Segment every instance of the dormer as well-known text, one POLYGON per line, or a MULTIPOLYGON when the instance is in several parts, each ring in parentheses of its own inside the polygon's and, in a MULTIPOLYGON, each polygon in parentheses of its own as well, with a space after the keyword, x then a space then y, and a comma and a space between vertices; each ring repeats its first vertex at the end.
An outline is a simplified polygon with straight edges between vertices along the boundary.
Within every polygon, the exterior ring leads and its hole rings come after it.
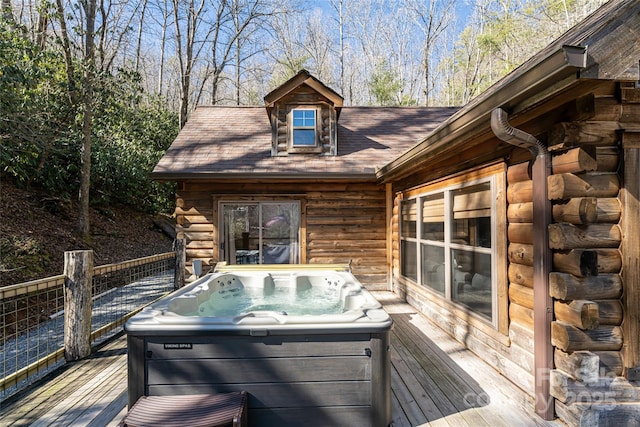
POLYGON ((264 97, 265 104, 272 129, 272 156, 285 156, 294 154, 337 155, 337 123, 343 103, 343 98, 338 94, 311 75, 305 70, 301 70, 296 75, 264 97))

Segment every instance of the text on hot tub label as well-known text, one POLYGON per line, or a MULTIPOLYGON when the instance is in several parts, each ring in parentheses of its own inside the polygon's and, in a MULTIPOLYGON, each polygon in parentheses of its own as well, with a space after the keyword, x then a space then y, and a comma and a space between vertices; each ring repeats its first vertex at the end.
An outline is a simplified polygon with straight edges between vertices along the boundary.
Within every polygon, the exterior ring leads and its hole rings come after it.
POLYGON ((170 349, 168 350, 179 349, 192 349, 193 347, 192 343, 164 343, 164 349, 170 349))

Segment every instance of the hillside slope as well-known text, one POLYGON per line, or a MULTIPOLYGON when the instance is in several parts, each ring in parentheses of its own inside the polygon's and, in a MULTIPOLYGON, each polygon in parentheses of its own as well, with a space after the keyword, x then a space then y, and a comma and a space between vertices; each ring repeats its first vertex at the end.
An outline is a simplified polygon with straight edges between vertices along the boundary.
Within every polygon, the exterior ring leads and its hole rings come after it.
POLYGON ((75 232, 77 221, 77 208, 75 203, 64 201, 50 195, 22 190, 5 181, 0 181, 0 287, 35 279, 63 273, 64 251, 90 249, 94 250, 94 264, 98 266, 170 251, 173 241, 154 226, 153 216, 120 207, 92 207, 90 217, 92 233, 90 241, 82 241, 75 232))

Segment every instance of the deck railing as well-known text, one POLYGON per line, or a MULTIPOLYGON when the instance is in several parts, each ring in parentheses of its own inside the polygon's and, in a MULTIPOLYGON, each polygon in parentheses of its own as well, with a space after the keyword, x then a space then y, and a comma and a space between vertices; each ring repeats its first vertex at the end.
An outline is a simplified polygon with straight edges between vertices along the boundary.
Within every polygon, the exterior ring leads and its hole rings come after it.
MULTIPOLYGON (((0 288, 0 402, 64 363, 65 355, 64 319, 65 307, 65 282, 70 279, 64 275, 60 275, 0 288)), ((91 344, 95 345, 118 333, 126 320, 146 305, 174 289, 174 274, 176 262, 176 252, 169 252, 148 257, 96 267, 89 272, 91 283, 91 344)))

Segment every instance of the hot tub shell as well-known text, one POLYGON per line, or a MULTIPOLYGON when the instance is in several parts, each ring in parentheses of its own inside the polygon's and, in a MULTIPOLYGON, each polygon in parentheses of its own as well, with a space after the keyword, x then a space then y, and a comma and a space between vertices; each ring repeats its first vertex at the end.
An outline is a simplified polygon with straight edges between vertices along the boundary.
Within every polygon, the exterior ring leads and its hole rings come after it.
POLYGON ((299 269, 278 270, 221 272, 206 276, 155 303, 130 319, 125 326, 128 341, 129 403, 130 408, 141 395, 171 395, 216 393, 246 390, 249 395, 249 426, 387 426, 391 423, 389 334, 393 321, 350 272, 317 269, 305 271, 303 265, 299 269), (322 315, 289 315, 270 311, 246 313, 237 316, 221 317, 187 315, 211 292, 218 292, 214 282, 231 277, 248 286, 280 286, 304 287, 329 277, 339 287, 345 309, 343 313, 322 315))

